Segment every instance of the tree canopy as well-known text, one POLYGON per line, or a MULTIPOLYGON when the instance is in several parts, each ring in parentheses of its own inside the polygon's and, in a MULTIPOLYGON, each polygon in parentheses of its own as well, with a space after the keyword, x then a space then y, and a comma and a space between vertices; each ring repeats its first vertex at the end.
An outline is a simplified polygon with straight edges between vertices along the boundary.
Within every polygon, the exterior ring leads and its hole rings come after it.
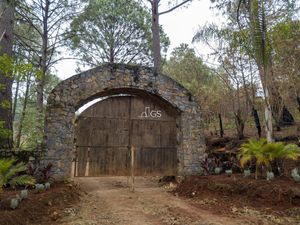
MULTIPOLYGON (((75 54, 87 65, 92 66, 96 66, 104 62, 152 65, 152 47, 151 24, 151 15, 137 2, 133 0, 89 0, 83 10, 72 22, 70 28, 72 32, 71 47, 75 54)), ((162 49, 166 51, 170 41, 161 29, 161 39, 162 49)))

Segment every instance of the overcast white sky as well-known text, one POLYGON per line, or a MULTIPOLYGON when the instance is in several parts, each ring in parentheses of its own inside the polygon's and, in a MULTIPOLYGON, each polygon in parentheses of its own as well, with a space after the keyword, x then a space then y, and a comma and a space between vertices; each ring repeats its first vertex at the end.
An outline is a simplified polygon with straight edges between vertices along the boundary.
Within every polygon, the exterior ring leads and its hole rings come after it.
MULTIPOLYGON (((169 37, 171 42, 168 53, 169 55, 173 48, 178 46, 182 43, 186 43, 195 48, 197 53, 204 58, 208 53, 209 49, 202 44, 196 44, 192 45, 191 41, 199 26, 203 26, 207 23, 216 22, 216 23, 220 22, 220 18, 218 19, 215 15, 212 10, 209 9, 211 5, 210 0, 195 0, 186 7, 181 7, 170 13, 160 16, 160 24, 162 25, 165 32, 169 37)), ((75 74, 76 65, 74 61, 70 60, 66 60, 61 62, 56 66, 57 74, 61 79, 65 79, 75 74)), ((160 7, 160 11, 164 11, 164 6, 160 7)), ((162 2, 167 2, 167 0, 163 0, 162 2)))

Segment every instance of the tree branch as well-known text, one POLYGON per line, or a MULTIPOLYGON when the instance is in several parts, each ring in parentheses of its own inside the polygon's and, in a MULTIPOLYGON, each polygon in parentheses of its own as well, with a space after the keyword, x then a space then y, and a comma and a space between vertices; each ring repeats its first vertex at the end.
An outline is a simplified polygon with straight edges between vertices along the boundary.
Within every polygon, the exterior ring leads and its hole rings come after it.
POLYGON ((193 0, 186 0, 180 3, 181 4, 176 5, 173 7, 167 10, 160 13, 158 14, 161 15, 162 15, 170 12, 176 9, 189 2, 193 0))

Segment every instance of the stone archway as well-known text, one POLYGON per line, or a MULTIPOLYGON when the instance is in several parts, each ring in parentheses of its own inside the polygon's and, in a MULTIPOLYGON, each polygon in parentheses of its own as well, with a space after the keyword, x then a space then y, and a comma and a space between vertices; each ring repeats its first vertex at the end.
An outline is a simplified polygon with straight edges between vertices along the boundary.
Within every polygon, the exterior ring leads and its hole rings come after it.
POLYGON ((162 99, 178 110, 180 114, 180 134, 178 137, 178 147, 177 151, 178 165, 178 171, 180 175, 193 174, 199 172, 200 164, 199 160, 203 157, 205 146, 201 118, 200 108, 192 95, 185 88, 169 77, 161 74, 155 74, 152 68, 119 64, 106 64, 79 74, 61 82, 49 95, 45 121, 45 142, 46 150, 45 163, 50 162, 54 165, 55 175, 57 179, 63 179, 71 177, 72 152, 73 146, 75 114, 76 110, 88 102, 99 97, 126 93, 147 95, 147 93, 158 97, 162 99))

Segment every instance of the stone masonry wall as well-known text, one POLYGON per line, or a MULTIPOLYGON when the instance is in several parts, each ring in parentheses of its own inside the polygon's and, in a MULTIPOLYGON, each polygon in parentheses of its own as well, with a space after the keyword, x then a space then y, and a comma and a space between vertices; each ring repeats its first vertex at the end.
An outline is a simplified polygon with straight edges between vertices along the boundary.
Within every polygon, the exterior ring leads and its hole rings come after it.
POLYGON ((79 74, 61 82, 51 93, 48 99, 45 122, 45 136, 46 154, 45 163, 50 162, 54 165, 55 175, 57 179, 68 179, 71 175, 72 153, 73 148, 74 130, 75 111, 86 103, 96 98, 113 94, 132 93, 139 93, 144 92, 156 95, 164 99, 174 107, 180 111, 180 123, 179 146, 177 151, 178 157, 178 169, 179 175, 196 174, 200 169, 199 161, 203 156, 205 150, 205 146, 202 127, 200 108, 192 95, 182 86, 172 79, 162 74, 155 74, 151 68, 118 64, 106 64, 79 74))

